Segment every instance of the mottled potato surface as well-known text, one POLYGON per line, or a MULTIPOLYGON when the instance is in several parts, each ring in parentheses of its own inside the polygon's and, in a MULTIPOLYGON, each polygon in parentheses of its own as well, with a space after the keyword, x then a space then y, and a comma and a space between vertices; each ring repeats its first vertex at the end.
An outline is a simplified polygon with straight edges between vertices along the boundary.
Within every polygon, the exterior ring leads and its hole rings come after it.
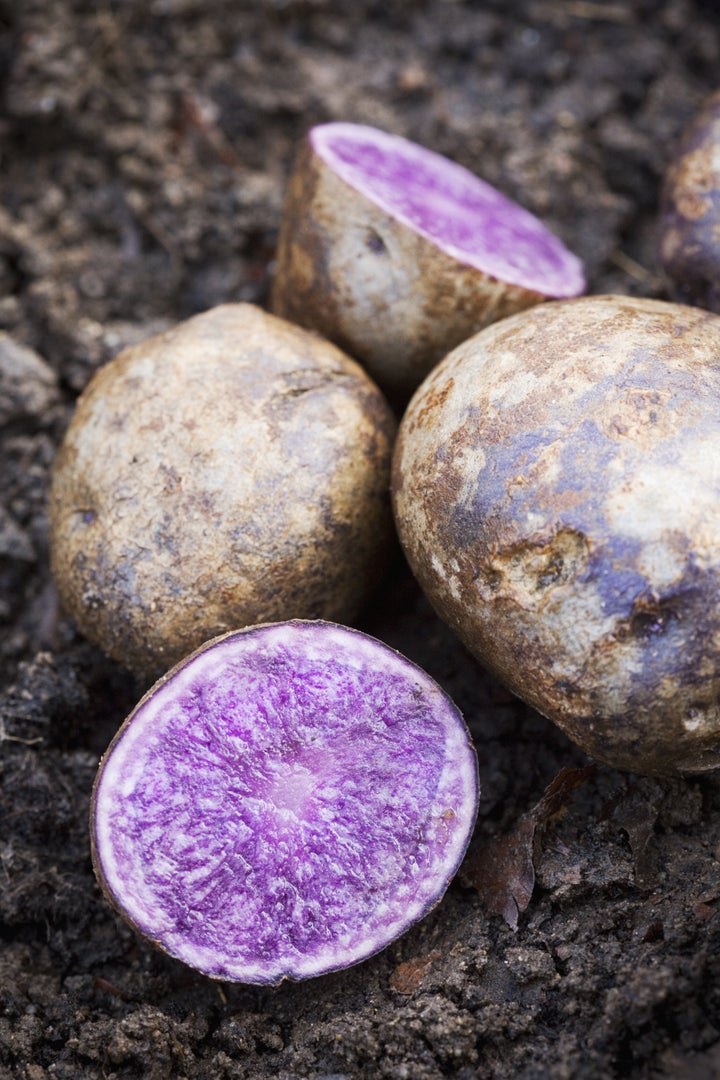
POLYGON ((62 604, 89 638, 130 669, 153 675, 165 669, 213 635, 250 624, 296 617, 351 621, 381 575, 392 536, 387 480, 395 422, 381 393, 358 365, 324 340, 247 304, 219 306, 128 350, 97 372, 80 400, 55 464, 51 495, 51 558, 62 604))
POLYGON ((699 309, 656 301, 607 296, 548 303, 490 327, 459 347, 436 368, 415 395, 402 422, 393 465, 393 495, 398 531, 412 568, 433 604, 474 654, 520 696, 550 717, 595 758, 631 770, 654 773, 700 772, 720 765, 720 319, 699 309))
POLYGON ((668 169, 662 189, 659 228, 661 262, 672 292, 677 300, 702 306, 720 313, 720 92, 715 92, 705 103, 684 132, 680 145, 668 169))
POLYGON ((272 303, 274 312, 321 333, 360 361, 395 403, 402 406, 427 373, 447 352, 483 326, 553 296, 575 296, 586 287, 581 264, 538 219, 460 166, 407 140, 364 125, 333 123, 315 127, 302 145, 289 182, 279 239, 272 303))

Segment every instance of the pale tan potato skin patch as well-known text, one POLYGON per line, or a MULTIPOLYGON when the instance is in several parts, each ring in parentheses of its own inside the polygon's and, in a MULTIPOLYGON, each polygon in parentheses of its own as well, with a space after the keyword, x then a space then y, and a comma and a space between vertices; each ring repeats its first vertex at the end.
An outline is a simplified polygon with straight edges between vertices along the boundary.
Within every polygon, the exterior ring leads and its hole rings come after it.
POLYGON ((271 304, 274 313, 322 333, 362 363, 394 402, 403 404, 427 373, 447 352, 475 332, 498 319, 545 300, 541 293, 503 282, 457 260, 383 210, 335 174, 306 140, 300 151, 288 186, 280 232, 271 304))
POLYGON ((387 403, 362 368, 321 338, 245 304, 219 306, 126 351, 98 371, 81 397, 54 466, 50 503, 52 568, 62 604, 85 635, 128 668, 149 675, 159 674, 212 636, 250 624, 296 617, 351 621, 378 582, 393 542, 388 486, 395 421, 387 403))
POLYGON ((398 532, 411 566, 433 604, 482 663, 598 760, 636 771, 652 773, 700 772, 720 766, 720 319, 699 309, 655 301, 610 296, 551 302, 494 325, 457 348, 431 374, 413 398, 401 424, 393 466, 393 498, 398 532))

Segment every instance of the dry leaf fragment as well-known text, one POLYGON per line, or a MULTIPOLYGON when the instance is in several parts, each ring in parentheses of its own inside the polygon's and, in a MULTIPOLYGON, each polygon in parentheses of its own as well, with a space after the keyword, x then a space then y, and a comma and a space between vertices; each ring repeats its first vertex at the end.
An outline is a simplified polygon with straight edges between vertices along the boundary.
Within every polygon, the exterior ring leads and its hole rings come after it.
POLYGON ((624 798, 614 810, 613 819, 626 834, 633 858, 636 885, 642 889, 650 889, 654 886, 657 874, 654 845, 655 827, 658 816, 658 807, 641 793, 636 791, 624 798))
POLYGON ((393 972, 390 978, 390 987, 397 992, 405 995, 409 995, 419 988, 424 977, 441 954, 440 949, 435 949, 422 956, 413 958, 408 961, 400 963, 393 972))
POLYGON ((596 765, 579 768, 563 768, 548 786, 537 804, 526 814, 522 816, 508 834, 494 838, 474 851, 466 860, 461 873, 463 883, 476 889, 488 913, 501 915, 513 930, 517 929, 520 915, 529 905, 535 882, 535 862, 539 855, 542 837, 551 819, 563 809, 573 791, 587 781, 595 773, 596 765))

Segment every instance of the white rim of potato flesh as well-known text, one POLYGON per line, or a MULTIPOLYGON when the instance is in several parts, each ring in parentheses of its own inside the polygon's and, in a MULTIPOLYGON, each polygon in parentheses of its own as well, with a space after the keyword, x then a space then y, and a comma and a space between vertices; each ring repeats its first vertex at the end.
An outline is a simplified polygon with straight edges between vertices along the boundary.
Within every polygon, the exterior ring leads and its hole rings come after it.
POLYGON ((309 136, 312 148, 337 176, 384 211, 430 241, 451 257, 499 280, 554 298, 567 298, 583 293, 586 283, 581 262, 539 219, 464 167, 405 138, 365 125, 342 122, 334 122, 314 127, 309 136), (348 160, 352 149, 374 152, 376 165, 390 162, 411 171, 411 181, 423 195, 423 210, 433 209, 435 216, 421 221, 418 206, 406 194, 391 173, 369 175, 367 168, 348 160), (444 237, 442 226, 450 223, 454 231, 464 230, 474 243, 458 243, 444 237), (468 216, 478 218, 478 229, 467 229, 468 216), (497 250, 488 250, 483 243, 491 236, 497 250))
MULTIPOLYGON (((478 785, 476 757, 462 716, 443 690, 421 669, 384 644, 355 630, 327 623, 297 621, 285 624, 271 624, 231 633, 211 642, 180 665, 148 693, 120 730, 103 761, 95 787, 92 812, 96 867, 112 900, 136 928, 170 954, 211 976, 242 982, 276 983, 285 978, 305 978, 348 966, 377 953, 419 919, 442 897, 467 848, 477 811, 478 785), (437 820, 447 839, 440 858, 437 854, 432 873, 419 874, 410 891, 406 880, 399 892, 389 889, 374 912, 375 925, 349 926, 346 933, 310 955, 284 955, 270 963, 247 962, 237 955, 218 956, 217 949, 190 943, 185 932, 159 918, 154 891, 144 881, 138 864, 131 868, 136 880, 130 877, 125 853, 119 852, 117 791, 126 797, 143 781, 153 749, 173 723, 173 701, 200 681, 211 679, 237 655, 239 664, 255 642, 261 651, 263 641, 297 649, 298 632, 307 631, 304 647, 319 658, 332 646, 334 653, 349 645, 342 654, 359 668, 410 679, 432 701, 433 715, 438 715, 444 738, 444 755, 429 820, 437 820), (452 827, 442 821, 443 815, 452 812, 452 827), (316 647, 312 635, 324 638, 316 647)), ((302 778, 290 801, 303 799, 302 778)))

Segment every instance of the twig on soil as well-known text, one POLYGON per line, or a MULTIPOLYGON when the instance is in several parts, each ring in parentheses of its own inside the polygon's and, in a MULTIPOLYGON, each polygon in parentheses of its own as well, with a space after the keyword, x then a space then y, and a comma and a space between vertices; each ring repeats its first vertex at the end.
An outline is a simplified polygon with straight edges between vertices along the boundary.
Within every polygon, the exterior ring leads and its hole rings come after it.
POLYGON ((19 736, 12 735, 8 733, 2 718, 0 718, 0 743, 5 742, 14 742, 29 746, 37 745, 43 742, 44 738, 40 736, 32 738, 23 738, 19 736))
POLYGON ((622 23, 630 23, 633 19, 633 13, 630 7, 619 4, 608 4, 586 0, 564 0, 564 2, 554 2, 541 5, 550 14, 558 14, 575 18, 622 23))
POLYGON ((657 284, 659 278, 645 267, 630 256, 618 249, 611 254, 610 260, 614 265, 634 279, 645 284, 657 284))

